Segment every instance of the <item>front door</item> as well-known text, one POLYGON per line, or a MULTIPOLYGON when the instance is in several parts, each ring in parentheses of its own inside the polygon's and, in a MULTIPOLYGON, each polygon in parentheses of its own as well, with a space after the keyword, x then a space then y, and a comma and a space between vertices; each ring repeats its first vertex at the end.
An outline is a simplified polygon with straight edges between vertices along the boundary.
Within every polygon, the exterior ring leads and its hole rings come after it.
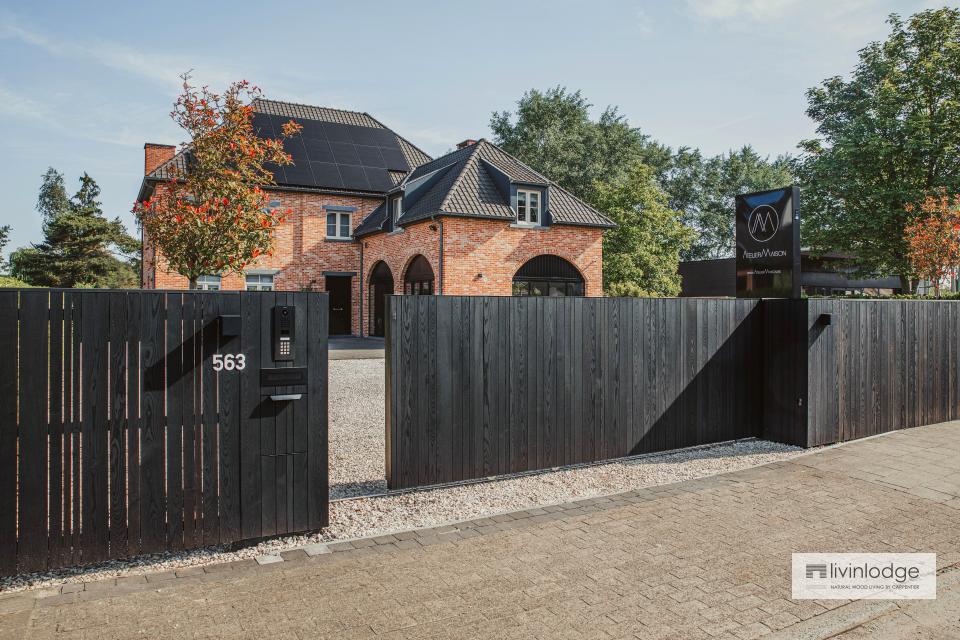
POLYGON ((348 335, 352 334, 351 311, 351 276, 326 276, 326 289, 329 295, 329 331, 330 335, 348 335))

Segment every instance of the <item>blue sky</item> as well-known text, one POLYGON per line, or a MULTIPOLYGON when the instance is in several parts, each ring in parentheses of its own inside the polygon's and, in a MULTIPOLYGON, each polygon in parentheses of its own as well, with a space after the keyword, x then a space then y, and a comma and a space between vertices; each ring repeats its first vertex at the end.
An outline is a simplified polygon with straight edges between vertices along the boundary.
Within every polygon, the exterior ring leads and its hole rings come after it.
POLYGON ((5 2, 0 5, 0 186, 7 204, 0 209, 0 223, 14 226, 10 249, 40 239, 40 223, 34 207, 40 176, 51 165, 65 173, 71 193, 85 170, 101 184, 104 210, 135 228, 129 211, 142 179, 144 141, 179 143, 183 137, 168 116, 182 72, 192 68, 197 82, 220 88, 243 77, 261 86, 269 98, 367 111, 433 155, 443 153, 464 138, 488 136, 490 112, 512 108, 525 90, 560 85, 580 90, 598 108, 617 104, 630 122, 669 146, 692 146, 712 155, 748 143, 767 155, 794 152, 797 141, 812 134, 814 125, 805 117, 805 90, 827 77, 847 73, 857 61, 856 49, 887 34, 886 16, 892 11, 905 15, 944 3, 925 0, 659 0, 571 2, 560 0, 456 2, 177 2, 5 2))

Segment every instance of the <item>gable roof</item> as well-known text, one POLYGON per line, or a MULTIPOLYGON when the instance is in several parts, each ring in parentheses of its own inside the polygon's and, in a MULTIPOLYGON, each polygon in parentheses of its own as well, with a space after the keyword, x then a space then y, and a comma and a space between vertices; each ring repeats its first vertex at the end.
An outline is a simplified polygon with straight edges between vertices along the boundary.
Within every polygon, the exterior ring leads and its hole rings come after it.
MULTIPOLYGON (((548 209, 553 224, 561 224, 613 228, 615 224, 601 213, 492 143, 482 139, 476 143, 421 165, 408 174, 401 185, 409 195, 411 186, 422 180, 429 186, 409 206, 405 195, 404 210, 398 222, 400 226, 439 215, 507 220, 514 220, 516 216, 509 199, 509 183, 549 186, 548 209)), ((360 236, 386 229, 387 207, 381 204, 355 229, 354 234, 360 236)))
MULTIPOLYGON (((407 140, 394 132, 367 113, 257 98, 253 103, 254 113, 269 116, 292 119, 300 123, 308 121, 382 130, 389 132, 388 139, 395 141, 410 171, 388 170, 387 174, 391 188, 401 183, 413 169, 431 160, 430 156, 407 140)), ((386 191, 382 188, 359 189, 353 188, 345 188, 340 184, 325 184, 323 178, 317 177, 309 180, 310 184, 305 184, 304 180, 288 179, 281 167, 274 171, 276 188, 282 188, 340 193, 359 193, 382 194, 386 191)), ((160 180, 167 179, 185 168, 188 150, 181 150, 170 160, 162 164, 146 176, 145 180, 160 180)), ((310 169, 306 166, 306 173, 310 175, 310 169)), ((291 138, 296 139, 299 135, 291 138)))

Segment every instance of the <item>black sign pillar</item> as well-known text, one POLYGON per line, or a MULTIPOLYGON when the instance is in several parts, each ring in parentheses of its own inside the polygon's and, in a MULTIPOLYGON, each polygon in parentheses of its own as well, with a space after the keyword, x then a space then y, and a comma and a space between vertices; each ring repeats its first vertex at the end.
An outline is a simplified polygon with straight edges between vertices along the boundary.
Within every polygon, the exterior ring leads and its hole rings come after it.
POLYGON ((736 294, 738 298, 800 298, 800 219, 799 188, 794 186, 779 189, 736 196, 736 294))

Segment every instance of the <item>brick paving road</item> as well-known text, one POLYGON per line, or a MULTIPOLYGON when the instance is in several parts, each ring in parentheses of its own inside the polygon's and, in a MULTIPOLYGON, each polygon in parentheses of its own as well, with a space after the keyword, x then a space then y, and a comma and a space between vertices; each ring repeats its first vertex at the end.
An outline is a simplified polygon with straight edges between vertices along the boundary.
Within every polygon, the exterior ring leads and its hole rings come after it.
POLYGON ((843 631, 850 638, 881 637, 959 637, 960 572, 950 567, 960 562, 960 423, 946 423, 856 442, 784 462, 719 476, 432 529, 331 546, 333 553, 309 557, 300 551, 285 554, 286 562, 260 566, 250 561, 193 570, 181 576, 158 574, 111 583, 91 583, 81 592, 0 597, 0 637, 55 638, 523 638, 680 638, 827 637, 843 631), (940 600, 901 606, 890 602, 790 601, 790 553, 796 551, 936 551, 940 570, 940 600))

